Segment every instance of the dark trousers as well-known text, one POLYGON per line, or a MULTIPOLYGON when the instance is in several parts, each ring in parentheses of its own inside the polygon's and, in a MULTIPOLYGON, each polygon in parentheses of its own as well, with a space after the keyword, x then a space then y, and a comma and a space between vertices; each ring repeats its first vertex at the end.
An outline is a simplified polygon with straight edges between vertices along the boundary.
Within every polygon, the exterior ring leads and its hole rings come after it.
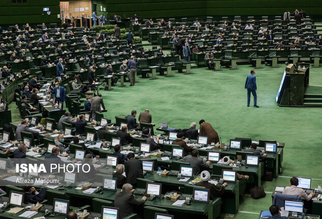
POLYGON ((257 94, 256 90, 247 89, 247 103, 248 107, 250 104, 250 98, 252 92, 254 99, 254 104, 256 107, 257 103, 257 94))

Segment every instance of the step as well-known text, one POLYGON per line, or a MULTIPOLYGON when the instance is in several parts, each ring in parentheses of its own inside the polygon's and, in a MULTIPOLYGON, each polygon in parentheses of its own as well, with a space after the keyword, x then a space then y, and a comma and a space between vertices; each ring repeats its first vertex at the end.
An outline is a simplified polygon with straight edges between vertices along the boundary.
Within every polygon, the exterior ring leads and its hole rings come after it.
POLYGON ((304 98, 304 102, 313 103, 322 103, 322 98, 304 98))
POLYGON ((304 102, 303 106, 308 107, 321 107, 322 109, 322 103, 312 103, 304 102))
POLYGON ((305 93, 304 98, 322 98, 322 94, 306 94, 305 93))

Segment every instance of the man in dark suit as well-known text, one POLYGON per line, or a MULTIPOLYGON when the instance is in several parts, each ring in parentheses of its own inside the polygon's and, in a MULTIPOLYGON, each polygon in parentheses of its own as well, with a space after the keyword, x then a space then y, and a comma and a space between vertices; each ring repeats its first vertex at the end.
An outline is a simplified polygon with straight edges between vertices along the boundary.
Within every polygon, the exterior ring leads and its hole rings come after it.
POLYGON ((117 172, 113 173, 113 179, 116 179, 117 187, 121 189, 122 187, 126 182, 126 177, 122 175, 124 171, 124 165, 122 164, 118 164, 116 167, 116 171, 117 172))
POLYGON ((76 120, 75 127, 76 127, 75 134, 77 135, 86 133, 85 132, 85 126, 87 126, 87 124, 85 120, 85 116, 83 114, 79 116, 79 120, 77 122, 76 120))
POLYGON ((133 185, 134 186, 136 186, 137 180, 137 178, 144 178, 143 173, 142 163, 140 160, 136 159, 133 153, 130 153, 127 155, 128 161, 125 162, 125 171, 127 179, 127 182, 133 185))
POLYGON ((130 144, 128 143, 132 143, 132 138, 130 134, 128 132, 128 127, 126 126, 124 126, 120 129, 122 130, 117 131, 117 136, 120 137, 121 140, 120 143, 122 146, 125 145, 130 144))
POLYGON ((34 75, 32 78, 31 80, 30 78, 29 85, 31 88, 31 89, 36 88, 38 88, 39 90, 40 82, 37 83, 37 76, 34 75))
POLYGON ((206 136, 208 139, 208 144, 215 143, 215 144, 220 142, 219 139, 218 133, 216 131, 212 126, 210 123, 205 122, 203 119, 199 121, 200 129, 199 136, 206 136))
POLYGON ((273 219, 289 219, 286 217, 284 217, 280 215, 280 211, 277 205, 272 205, 269 209, 270 212, 272 216, 268 218, 273 219))
POLYGON ((7 67, 8 66, 4 66, 2 70, 2 78, 4 78, 10 76, 11 74, 7 67))
POLYGON ((227 183, 226 182, 221 185, 215 185, 208 182, 210 180, 211 176, 209 172, 210 171, 205 170, 203 171, 202 171, 200 176, 202 181, 196 184, 196 186, 201 186, 205 187, 205 188, 210 190, 210 199, 213 200, 218 197, 221 197, 223 194, 227 185, 227 183))
POLYGON ((33 105, 34 106, 38 107, 39 103, 39 99, 40 100, 43 98, 37 95, 38 91, 37 87, 36 89, 35 87, 32 91, 31 95, 30 96, 29 103, 33 105))
POLYGON ((267 41, 272 41, 272 42, 269 42, 272 44, 273 41, 273 36, 272 32, 270 29, 266 37, 266 39, 267 41))
POLYGON ((35 203, 42 202, 45 198, 46 200, 46 188, 43 188, 38 192, 35 187, 27 186, 24 187, 25 193, 25 203, 35 203))
POLYGON ((125 155, 121 153, 119 152, 121 152, 121 148, 120 145, 116 145, 114 148, 115 152, 114 153, 115 156, 117 156, 117 164, 124 164, 127 159, 125 155))
POLYGON ((96 82, 94 81, 98 81, 97 80, 94 76, 94 74, 96 70, 96 66, 92 66, 89 71, 88 73, 88 77, 89 85, 93 85, 91 84, 96 82))
POLYGON ((30 98, 31 95, 29 91, 29 87, 27 86, 26 86, 24 88, 24 92, 23 90, 22 95, 24 95, 28 98, 30 98))
POLYGON ((120 28, 116 25, 118 24, 115 24, 114 33, 115 36, 118 40, 120 37, 120 28))
POLYGON ((27 147, 22 144, 20 144, 18 148, 18 150, 17 148, 14 152, 14 158, 21 158, 19 159, 23 158, 26 158, 26 153, 27 147))
POLYGON ((114 206, 118 208, 119 208, 119 218, 121 219, 135 212, 137 213, 138 209, 138 206, 143 206, 147 198, 146 196, 143 196, 141 200, 140 201, 136 200, 132 194, 132 193, 134 190, 131 184, 127 183, 123 185, 122 190, 122 191, 117 193, 115 196, 114 206))
POLYGON ((185 132, 185 137, 189 139, 189 140, 194 139, 192 140, 197 140, 198 138, 198 130, 196 128, 196 124, 197 123, 193 122, 190 124, 190 128, 185 132))
POLYGON ((127 123, 128 129, 134 129, 138 127, 140 125, 136 122, 136 118, 135 118, 137 114, 137 111, 136 110, 132 110, 131 113, 131 115, 129 115, 125 118, 127 118, 127 123))
POLYGON ((106 111, 102 96, 103 95, 99 94, 98 95, 92 98, 91 105, 91 109, 90 109, 92 114, 92 118, 95 119, 96 119, 96 115, 95 113, 96 111, 100 112, 102 111, 101 108, 101 104, 104 111, 106 111))
POLYGON ((126 35, 127 41, 128 41, 128 45, 130 45, 131 44, 132 46, 132 42, 134 38, 134 37, 130 30, 129 31, 126 35))
POLYGON ((91 108, 91 102, 92 98, 90 98, 92 97, 88 98, 84 105, 85 109, 85 112, 89 112, 91 108))
POLYGON ((255 71, 253 70, 251 70, 250 74, 247 76, 245 84, 245 89, 247 89, 247 107, 249 107, 250 103, 250 95, 252 92, 254 99, 254 107, 258 108, 260 106, 257 106, 257 92, 256 94, 257 88, 256 79, 255 75, 255 71))
POLYGON ((57 128, 60 130, 64 129, 63 128, 63 122, 68 123, 73 125, 71 126, 74 126, 76 122, 76 118, 71 119, 70 116, 71 115, 70 112, 66 111, 64 115, 61 116, 59 121, 57 125, 57 128))
POLYGON ((143 129, 142 134, 142 139, 143 137, 146 141, 146 143, 150 144, 150 151, 153 151, 158 149, 163 150, 163 148, 156 143, 153 138, 151 138, 149 129, 148 128, 144 128, 146 129, 143 129))
POLYGON ((64 87, 60 86, 61 85, 57 82, 54 84, 56 85, 54 89, 54 90, 51 91, 51 93, 55 94, 55 102, 59 104, 58 105, 62 106, 57 108, 63 109, 63 104, 65 100, 66 92, 64 87))
POLYGON ((177 132, 177 139, 173 141, 172 145, 179 145, 182 149, 183 147, 183 156, 186 156, 190 154, 192 150, 193 147, 192 146, 188 146, 184 140, 183 141, 184 134, 183 132, 179 132, 178 134, 177 132))
POLYGON ((59 58, 59 61, 56 65, 56 72, 57 76, 59 76, 64 73, 64 72, 68 69, 64 67, 63 64, 63 59, 61 58, 59 58))
POLYGON ((186 156, 183 160, 183 161, 188 162, 193 169, 193 173, 194 175, 198 175, 202 169, 210 168, 209 167, 211 162, 210 161, 204 162, 202 158, 199 158, 199 151, 195 149, 195 150, 192 151, 191 155, 186 156))

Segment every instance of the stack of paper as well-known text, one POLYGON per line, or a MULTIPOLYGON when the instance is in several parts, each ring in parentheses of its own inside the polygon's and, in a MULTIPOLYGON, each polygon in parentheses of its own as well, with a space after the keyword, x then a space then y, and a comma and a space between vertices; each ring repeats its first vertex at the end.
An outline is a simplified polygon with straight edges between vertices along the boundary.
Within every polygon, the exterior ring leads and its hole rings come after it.
POLYGON ((185 204, 185 200, 177 200, 176 202, 171 205, 176 206, 181 206, 179 207, 183 206, 184 202, 185 204))
POLYGON ((18 216, 20 217, 29 218, 30 218, 38 213, 39 212, 33 211, 27 211, 22 214, 18 216))
POLYGON ((85 194, 90 194, 95 193, 93 192, 97 189, 95 188, 90 188, 82 192, 85 194))
POLYGON ((161 157, 161 160, 164 161, 169 161, 171 159, 168 157, 161 157))
POLYGON ((55 189, 59 187, 60 186, 47 185, 46 187, 50 189, 55 189))
POLYGON ((180 182, 186 182, 191 178, 187 177, 185 178, 179 179, 180 182))
POLYGON ((39 153, 31 151, 29 151, 25 154, 28 156, 35 157, 41 157, 41 155, 39 153))
POLYGON ((102 143, 96 143, 95 145, 91 145, 87 148, 93 148, 100 149, 102 143))
POLYGON ((95 128, 95 130, 98 130, 102 128, 102 126, 98 126, 93 128, 95 128))

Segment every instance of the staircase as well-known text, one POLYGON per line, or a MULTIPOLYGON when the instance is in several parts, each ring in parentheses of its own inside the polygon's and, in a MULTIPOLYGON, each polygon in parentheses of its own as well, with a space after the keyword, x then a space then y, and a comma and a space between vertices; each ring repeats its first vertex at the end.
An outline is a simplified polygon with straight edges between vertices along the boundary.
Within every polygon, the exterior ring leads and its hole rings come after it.
POLYGON ((304 102, 303 106, 308 107, 321 107, 322 109, 322 94, 310 94, 312 93, 308 94, 308 93, 304 95, 304 102))

